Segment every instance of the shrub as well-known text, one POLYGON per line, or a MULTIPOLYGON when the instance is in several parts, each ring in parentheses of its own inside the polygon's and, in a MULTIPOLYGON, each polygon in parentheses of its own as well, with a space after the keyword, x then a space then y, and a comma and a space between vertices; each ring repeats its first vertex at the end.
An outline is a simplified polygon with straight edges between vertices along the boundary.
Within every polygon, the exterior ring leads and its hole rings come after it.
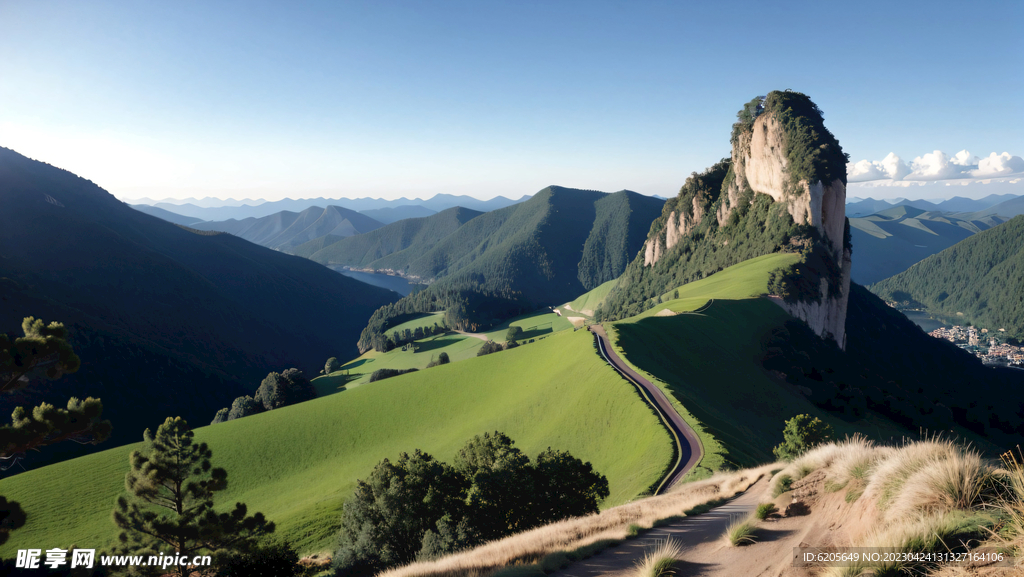
POLYGON ((730 544, 736 547, 755 543, 757 540, 757 528, 753 518, 734 520, 727 528, 725 534, 730 544))
POLYGON ((502 345, 488 339, 481 347, 477 352, 477 356, 482 356, 503 350, 502 345))
POLYGON ((301 371, 295 368, 290 368, 281 373, 272 372, 263 380, 254 397, 255 401, 260 402, 265 410, 271 410, 316 398, 316 393, 315 389, 301 371))
POLYGON ((778 509, 774 503, 762 503, 756 508, 754 516, 759 520, 764 520, 777 513, 778 509))
POLYGON ((773 497, 777 497, 783 493, 790 491, 793 480, 791 476, 785 474, 778 477, 774 485, 772 493, 773 493, 773 497))
POLYGON ((675 568, 682 553, 681 545, 667 538, 666 540, 648 551, 644 558, 637 564, 636 575, 640 577, 665 577, 676 574, 675 568))
POLYGON ((368 382, 374 382, 400 375, 418 371, 414 368, 404 370, 398 369, 383 368, 385 369, 378 369, 372 373, 368 382))
POLYGON ((801 414, 787 421, 783 434, 785 440, 772 451, 777 459, 791 461, 816 446, 832 440, 834 436, 831 426, 823 422, 819 419, 806 414, 801 414))

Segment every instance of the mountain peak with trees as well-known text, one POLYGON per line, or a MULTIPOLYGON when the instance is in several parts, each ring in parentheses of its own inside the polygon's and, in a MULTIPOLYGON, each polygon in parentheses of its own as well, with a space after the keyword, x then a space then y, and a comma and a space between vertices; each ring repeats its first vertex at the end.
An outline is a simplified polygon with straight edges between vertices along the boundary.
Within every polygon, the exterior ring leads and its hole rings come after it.
POLYGON ((629 265, 608 298, 602 312, 605 318, 615 319, 635 315, 652 299, 672 288, 704 277, 744 260, 781 251, 802 253, 802 263, 776 273, 773 292, 790 313, 806 321, 819 336, 831 338, 843 347, 852 250, 845 213, 846 181, 846 157, 835 137, 824 125, 822 111, 804 94, 786 90, 754 98, 739 111, 731 135, 731 156, 688 178, 675 198, 666 201, 660 216, 653 222, 642 252, 629 265))

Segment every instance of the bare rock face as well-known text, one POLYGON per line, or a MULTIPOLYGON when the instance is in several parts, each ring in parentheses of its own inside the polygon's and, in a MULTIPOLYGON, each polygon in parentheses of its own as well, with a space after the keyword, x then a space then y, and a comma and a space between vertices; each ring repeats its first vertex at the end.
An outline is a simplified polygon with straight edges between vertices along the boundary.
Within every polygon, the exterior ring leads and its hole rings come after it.
MULTIPOLYGON (((805 301, 789 303, 773 298, 792 315, 805 321, 819 336, 832 338, 845 349, 845 324, 850 281, 851 253, 844 245, 846 220, 845 213, 846 187, 842 180, 836 179, 831 182, 795 180, 788 168, 785 127, 776 113, 767 112, 754 118, 752 126, 738 135, 733 147, 731 158, 732 178, 727 180, 716 208, 709 209, 721 228, 726 225, 734 211, 744 202, 752 203, 757 194, 769 195, 775 203, 781 203, 796 224, 803 224, 815 227, 832 254, 842 274, 839 283, 841 295, 829 297, 828 282, 822 279, 819 302, 805 301)), ((693 197, 691 211, 678 209, 670 214, 662 232, 651 237, 645 246, 644 259, 645 266, 652 266, 674 246, 685 239, 706 216, 707 198, 693 197)))
POLYGON ((850 251, 844 248, 846 187, 839 178, 830 183, 801 181, 794 187, 787 170, 784 129, 774 115, 763 114, 754 121, 752 132, 741 134, 732 154, 733 166, 736 176, 724 194, 717 216, 720 225, 724 225, 741 200, 743 184, 756 194, 768 194, 776 202, 784 204, 795 223, 813 225, 829 245, 842 271, 841 294, 838 298, 829 298, 827 284, 823 278, 820 290, 821 302, 805 302, 787 303, 776 299, 790 314, 805 321, 821 337, 831 337, 845 350, 845 327, 852 260, 850 251))

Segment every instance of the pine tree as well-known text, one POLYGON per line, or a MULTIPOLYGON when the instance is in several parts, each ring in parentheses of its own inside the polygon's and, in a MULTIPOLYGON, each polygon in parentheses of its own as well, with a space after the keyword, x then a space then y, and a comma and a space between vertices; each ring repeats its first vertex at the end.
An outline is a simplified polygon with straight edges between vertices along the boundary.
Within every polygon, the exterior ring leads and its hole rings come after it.
MULTIPOLYGON (((168 417, 154 435, 148 428, 144 434, 146 449, 133 451, 130 456, 131 469, 126 475, 124 484, 129 495, 118 497, 112 520, 121 530, 117 554, 138 555, 176 554, 180 556, 211 555, 222 557, 250 548, 258 536, 274 532, 275 526, 260 513, 249 516, 245 504, 237 503, 231 512, 217 514, 213 507, 214 493, 227 487, 227 472, 222 468, 213 468, 211 464, 212 452, 205 443, 194 444, 193 433, 184 419, 168 417)), ((181 577, 187 577, 189 567, 175 566, 174 571, 181 577)))

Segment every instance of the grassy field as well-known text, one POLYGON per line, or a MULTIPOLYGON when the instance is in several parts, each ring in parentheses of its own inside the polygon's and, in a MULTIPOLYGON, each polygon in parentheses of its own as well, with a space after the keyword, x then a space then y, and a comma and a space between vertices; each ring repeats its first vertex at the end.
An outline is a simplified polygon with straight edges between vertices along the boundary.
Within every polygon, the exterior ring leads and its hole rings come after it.
POLYGON ((728 462, 734 465, 751 466, 772 460, 771 448, 781 442, 784 420, 801 413, 814 415, 831 424, 839 436, 861 431, 877 438, 901 437, 907 431, 876 415, 855 423, 847 423, 814 406, 793 387, 779 383, 760 366, 764 337, 775 327, 785 322, 790 316, 779 307, 766 299, 751 298, 766 292, 768 271, 789 264, 799 258, 792 254, 775 254, 749 260, 706 278, 679 288, 679 298, 674 300, 674 290, 662 295, 665 302, 637 316, 605 325, 616 349, 637 370, 648 375, 681 403, 680 414, 696 429, 704 444, 706 456, 700 467, 713 471, 728 462), (678 314, 663 317, 665 310, 678 314))
POLYGON ((596 309, 602 304, 609 293, 618 281, 616 280, 606 282, 598 286, 569 303, 572 311, 579 312, 589 317, 593 317, 596 309))
MULTIPOLYGON (((447 352, 452 363, 476 357, 478 351, 484 342, 480 338, 450 332, 416 341, 418 351, 403 351, 399 348, 383 353, 372 350, 344 365, 340 371, 312 380, 320 396, 368 383, 370 373, 383 368, 400 369, 423 369, 442 352, 447 352)), ((483 334, 496 342, 504 342, 506 333, 510 326, 521 326, 524 332, 519 338, 519 343, 543 338, 557 332, 572 329, 572 323, 554 313, 538 312, 515 318, 483 334)), ((434 325, 432 317, 444 313, 434 313, 405 323, 399 327, 414 329, 415 323, 434 325)))
MULTIPOLYGON (((659 421, 630 386, 595 354, 590 333, 565 331, 526 346, 382 381, 316 400, 233 421, 197 429, 197 440, 210 443, 214 465, 227 468, 230 487, 217 498, 221 507, 240 501, 278 523, 278 534, 292 541, 303 554, 330 549, 338 527, 341 508, 358 478, 366 477, 376 463, 419 447, 448 462, 470 437, 487 431, 504 430, 532 457, 550 445, 592 462, 609 479, 611 494, 603 506, 617 505, 633 499, 661 477, 672 456, 671 441, 659 421)), ((21 503, 28 515, 28 525, 14 532, 0 552, 4 557, 20 548, 65 546, 104 547, 117 535, 110 516, 115 499, 121 492, 132 446, 125 446, 17 475, 0 481, 0 494, 21 503)))

